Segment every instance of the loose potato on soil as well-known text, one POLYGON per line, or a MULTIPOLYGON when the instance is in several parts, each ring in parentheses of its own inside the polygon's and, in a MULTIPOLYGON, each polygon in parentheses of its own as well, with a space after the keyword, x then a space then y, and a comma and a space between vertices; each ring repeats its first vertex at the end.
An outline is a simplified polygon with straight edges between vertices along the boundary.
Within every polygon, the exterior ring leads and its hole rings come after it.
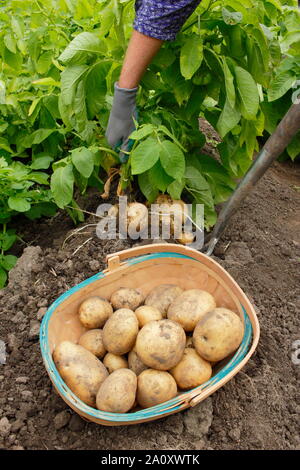
POLYGON ((122 355, 128 353, 134 346, 139 329, 137 317, 133 311, 126 308, 122 308, 113 313, 104 325, 103 332, 103 343, 107 351, 116 355, 122 355))
POLYGON ((129 352, 128 357, 128 361, 129 369, 133 371, 137 376, 142 372, 148 368, 141 360, 138 355, 136 351, 136 347, 135 347, 129 352))
POLYGON ((137 231, 143 231, 143 229, 147 228, 148 224, 148 210, 146 206, 144 204, 136 202, 132 202, 134 203, 129 203, 127 206, 127 217, 128 231, 132 230, 137 231))
POLYGON ((101 329, 91 329, 93 330, 86 331, 79 339, 78 344, 80 345, 89 351, 97 357, 101 358, 105 355, 106 351, 106 350, 103 344, 103 334, 101 329))
POLYGON ((112 305, 115 310, 125 308, 135 311, 143 302, 144 298, 142 294, 138 290, 131 288, 122 287, 113 293, 111 297, 110 301, 112 305))
POLYGON ((169 319, 179 323, 183 327, 185 331, 193 331, 200 318, 207 312, 215 308, 216 307, 216 303, 212 295, 204 290, 196 289, 191 289, 185 291, 172 302, 168 309, 167 316, 169 319))
POLYGON ((103 411, 115 413, 126 413, 133 407, 135 403, 137 384, 137 378, 133 371, 123 368, 115 371, 102 383, 97 394, 96 401, 97 408, 103 411))
POLYGON ((145 305, 154 307, 158 309, 162 313, 163 317, 166 317, 167 311, 170 305, 183 291, 180 287, 172 284, 162 284, 155 287, 148 295, 145 300, 145 305))
POLYGON ((193 335, 193 340, 195 348, 199 355, 208 361, 215 362, 222 360, 237 349, 243 339, 244 327, 240 317, 235 313, 225 308, 216 308, 213 310, 208 312, 203 316, 202 316, 195 329, 193 335))
POLYGON ((175 397, 177 393, 177 387, 176 383, 174 379, 170 373, 164 371, 160 371, 152 369, 147 369, 141 373, 138 377, 137 394, 137 400, 140 406, 146 408, 157 405, 164 402, 169 400, 175 397))
POLYGON ((88 405, 95 407, 96 403, 96 395, 102 382, 108 377, 108 372, 100 360, 95 357, 92 353, 81 346, 68 341, 64 341, 55 348, 53 355, 53 359, 62 378, 67 385, 78 398, 88 405))
POLYGON ((110 374, 116 370, 123 368, 128 368, 128 364, 127 359, 123 356, 116 355, 111 353, 107 353, 104 358, 103 361, 104 366, 105 366, 110 374))
POLYGON ((97 296, 93 296, 86 299, 82 302, 79 308, 79 319, 82 325, 86 328, 93 329, 102 327, 106 321, 113 312, 112 306, 110 304, 107 300, 97 296))
POLYGON ((144 305, 145 306, 141 306, 135 310, 135 314, 137 317, 139 323, 139 327, 141 328, 147 323, 150 321, 161 320, 163 317, 162 313, 155 307, 144 305))
POLYGON ((210 363, 199 356, 195 350, 195 349, 189 347, 185 349, 183 357, 179 363, 175 367, 170 370, 171 375, 173 376, 179 388, 184 389, 190 389, 198 386, 207 381, 211 377, 212 373, 212 368, 210 363))
POLYGON ((152 321, 146 324, 139 332, 136 341, 136 351, 142 362, 151 368, 161 370, 167 370, 175 366, 181 359, 185 348, 186 336, 182 327, 178 323, 165 319, 164 320, 152 321))

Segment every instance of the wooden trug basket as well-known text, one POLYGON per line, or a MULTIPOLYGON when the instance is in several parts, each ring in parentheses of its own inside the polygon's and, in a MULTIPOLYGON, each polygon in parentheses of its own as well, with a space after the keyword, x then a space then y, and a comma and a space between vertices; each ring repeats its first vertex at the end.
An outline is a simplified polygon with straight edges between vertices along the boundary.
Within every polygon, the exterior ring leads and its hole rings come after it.
POLYGON ((217 263, 207 256, 193 249, 175 244, 156 244, 136 247, 107 256, 107 269, 82 282, 62 295, 50 306, 43 319, 40 332, 40 345, 44 364, 54 387, 68 405, 85 419, 104 425, 129 425, 158 419, 196 405, 232 379, 246 363, 254 352, 259 338, 259 325, 255 311, 245 294, 230 275, 217 263), (156 286, 163 283, 176 284, 185 289, 199 288, 210 292, 215 298, 218 307, 226 307, 237 313, 243 321, 245 327, 243 341, 235 354, 221 363, 221 367, 216 367, 211 378, 203 384, 191 390, 180 393, 173 399, 153 407, 123 414, 118 414, 100 411, 85 404, 70 390, 59 375, 52 358, 53 349, 62 341, 68 340, 76 343, 85 329, 78 320, 78 306, 85 298, 96 295, 109 299, 113 291, 121 287, 131 287, 140 289, 145 296, 156 286))

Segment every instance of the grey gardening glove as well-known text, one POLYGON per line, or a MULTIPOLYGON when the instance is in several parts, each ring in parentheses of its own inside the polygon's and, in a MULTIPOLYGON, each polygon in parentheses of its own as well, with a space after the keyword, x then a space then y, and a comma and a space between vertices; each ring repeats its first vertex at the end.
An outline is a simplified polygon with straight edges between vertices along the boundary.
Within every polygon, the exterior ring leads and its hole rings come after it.
POLYGON ((112 108, 110 114, 107 129, 105 135, 110 146, 117 151, 120 151, 119 157, 121 162, 126 162, 128 159, 128 155, 123 153, 121 150, 130 151, 133 142, 128 139, 129 135, 135 130, 135 125, 133 119, 137 120, 136 98, 138 87, 132 89, 120 88, 116 82, 113 90, 115 90, 112 108))

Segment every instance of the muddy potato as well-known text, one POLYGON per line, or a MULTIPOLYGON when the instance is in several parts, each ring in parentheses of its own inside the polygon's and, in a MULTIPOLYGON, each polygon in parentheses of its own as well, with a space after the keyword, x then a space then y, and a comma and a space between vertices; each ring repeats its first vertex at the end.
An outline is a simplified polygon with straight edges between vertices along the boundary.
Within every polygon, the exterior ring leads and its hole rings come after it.
POLYGON ((215 308, 216 306, 215 300, 211 294, 203 290, 197 289, 191 289, 185 291, 174 300, 168 308, 167 317, 172 320, 178 323, 188 332, 193 331, 200 318, 207 312, 215 308))
POLYGON ((137 317, 132 310, 126 308, 122 308, 113 313, 109 319, 108 319, 103 328, 103 343, 107 351, 116 355, 122 355, 128 353, 134 346, 139 329, 137 317))
POLYGON ((136 341, 136 351, 142 362, 151 368, 161 370, 167 370, 175 366, 181 359, 185 348, 186 336, 183 329, 179 324, 167 319, 156 321, 152 321, 146 324, 139 332, 136 341))
POLYGON ((100 386, 104 380, 108 377, 108 372, 100 360, 95 357, 92 353, 81 346, 68 341, 64 341, 55 348, 53 355, 53 359, 62 378, 67 385, 78 398, 88 405, 95 407, 96 403, 96 396, 100 386))
POLYGON ((162 284, 155 287, 148 295, 145 300, 145 305, 154 307, 158 309, 162 313, 163 317, 166 317, 167 311, 170 305, 183 291, 180 287, 172 284, 162 284))
POLYGON ((91 329, 93 330, 86 331, 79 339, 78 344, 88 350, 97 357, 101 358, 105 355, 106 351, 106 350, 103 344, 103 334, 101 329, 91 329))
POLYGON ((106 321, 113 312, 112 307, 108 301, 98 296, 94 296, 86 299, 82 302, 79 308, 79 319, 81 323, 85 328, 92 329, 99 328, 103 326, 106 321))
POLYGON ((183 356, 180 362, 173 368, 169 371, 174 378, 179 388, 184 389, 190 389, 198 386, 207 381, 211 377, 212 373, 212 368, 210 363, 199 356, 195 350, 195 349, 189 347, 185 349, 183 356))
POLYGON ((175 397, 177 393, 177 386, 175 381, 171 374, 165 371, 160 371, 152 369, 147 369, 141 373, 138 377, 137 394, 137 400, 140 406, 146 408, 157 405, 164 402, 169 400, 175 397))
POLYGON ((160 320, 163 318, 162 313, 155 307, 145 305, 138 307, 135 311, 135 316, 136 314, 139 323, 139 327, 142 328, 145 324, 149 322, 149 321, 160 320))
POLYGON ((125 308, 135 311, 143 302, 144 298, 142 294, 138 290, 131 288, 122 287, 113 293, 110 300, 113 307, 116 310, 123 308, 125 308))
POLYGON ((135 403, 137 384, 137 378, 133 371, 126 368, 120 369, 113 372, 108 377, 101 385, 97 394, 96 401, 97 408, 103 411, 115 413, 126 413, 133 407, 135 403))
POLYGON ((128 364, 127 359, 123 356, 116 355, 111 353, 107 353, 104 358, 103 361, 104 366, 105 366, 110 374, 116 370, 123 368, 128 368, 128 364))
POLYGON ((208 361, 215 362, 222 360, 237 349, 240 344, 241 344, 244 332, 244 326, 239 316, 235 313, 225 308, 216 308, 213 310, 208 312, 201 318, 196 327, 193 334, 193 340, 195 348, 199 355, 208 361))
POLYGON ((128 365, 129 369, 133 371, 137 376, 142 372, 148 368, 141 360, 138 355, 136 351, 136 347, 135 347, 129 352, 128 357, 128 365))

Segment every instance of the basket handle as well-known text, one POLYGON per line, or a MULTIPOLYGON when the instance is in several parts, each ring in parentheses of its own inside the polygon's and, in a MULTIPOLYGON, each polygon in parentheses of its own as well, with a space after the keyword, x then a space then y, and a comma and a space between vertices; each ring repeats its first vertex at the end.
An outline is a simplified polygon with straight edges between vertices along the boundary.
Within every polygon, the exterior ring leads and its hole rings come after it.
POLYGON ((171 243, 159 243, 157 244, 149 244, 141 246, 138 246, 107 255, 106 260, 108 267, 108 271, 112 271, 120 266, 120 262, 124 261, 129 258, 160 252, 174 252, 186 255, 194 256, 197 251, 191 248, 181 246, 177 244, 171 243))

